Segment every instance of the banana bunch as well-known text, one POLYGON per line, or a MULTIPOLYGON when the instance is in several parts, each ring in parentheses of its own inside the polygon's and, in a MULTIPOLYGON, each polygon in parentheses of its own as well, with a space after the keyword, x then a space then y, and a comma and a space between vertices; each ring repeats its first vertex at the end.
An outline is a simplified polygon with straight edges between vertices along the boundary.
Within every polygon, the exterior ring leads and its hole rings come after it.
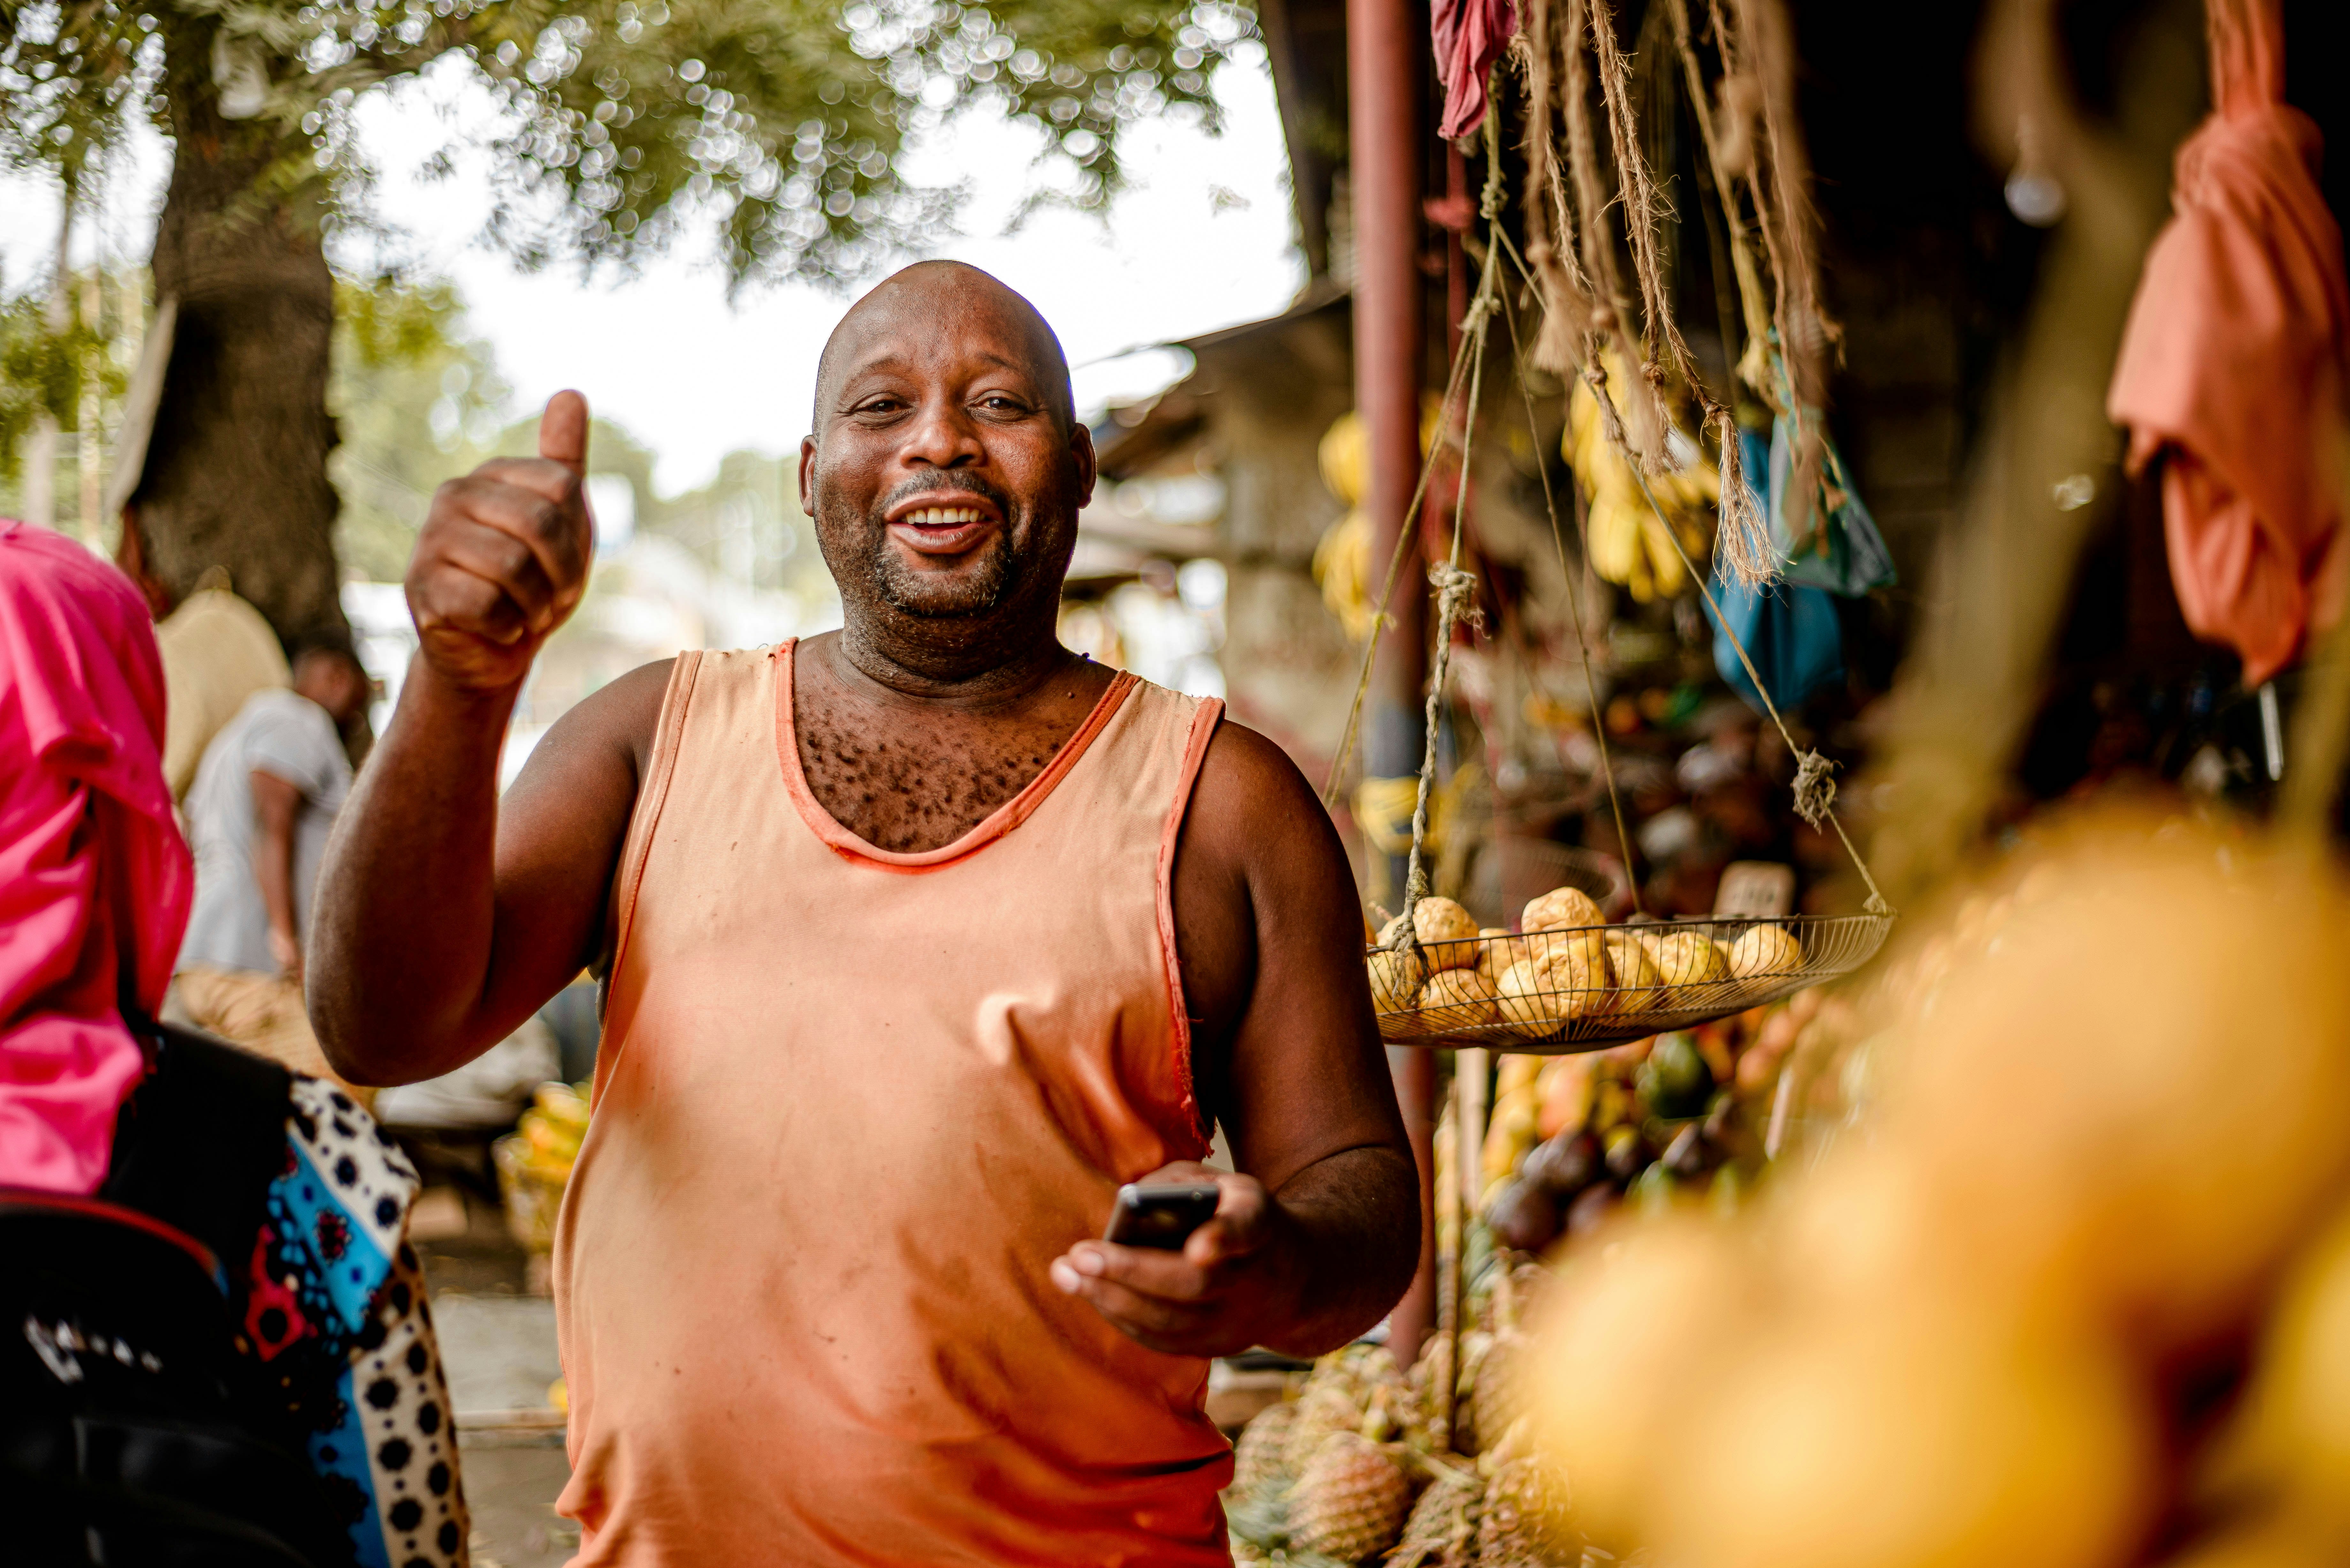
POLYGON ((567 1181, 586 1133, 589 1116, 588 1103, 581 1089, 560 1082, 548 1082, 536 1090, 533 1107, 524 1113, 518 1124, 522 1168, 531 1176, 558 1189, 567 1181))
MULTIPOLYGON (((1607 436, 1597 400, 1587 382, 1575 381, 1563 447, 1587 504, 1586 533, 1591 568, 1604 579, 1627 586, 1638 602, 1678 596, 1689 584, 1681 553, 1699 560, 1708 548, 1720 487, 1719 473, 1694 441, 1676 427, 1663 431, 1662 449, 1681 462, 1677 471, 1649 476, 1647 485, 1680 541, 1679 552, 1643 495, 1630 458, 1607 436)), ((1641 408, 1654 405, 1628 378, 1619 357, 1604 355, 1610 385, 1629 389, 1625 417, 1637 420, 1641 408)))

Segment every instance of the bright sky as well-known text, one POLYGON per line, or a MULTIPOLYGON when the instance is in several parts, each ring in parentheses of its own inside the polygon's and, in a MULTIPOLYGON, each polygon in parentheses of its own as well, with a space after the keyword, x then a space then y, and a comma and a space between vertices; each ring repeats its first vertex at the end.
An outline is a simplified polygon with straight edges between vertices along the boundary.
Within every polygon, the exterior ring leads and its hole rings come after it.
MULTIPOLYGON (((490 209, 489 181, 462 155, 453 179, 425 184, 417 172, 433 151, 480 134, 496 110, 458 67, 373 95, 361 110, 364 144, 380 173, 375 213, 403 234, 400 249, 455 281, 471 306, 472 330, 491 342, 522 411, 569 385, 659 454, 658 485, 670 493, 704 483, 725 452, 743 447, 782 452, 805 433, 818 350, 848 299, 801 283, 747 288, 730 306, 712 247, 697 239, 632 280, 582 276, 575 265, 526 275, 480 241, 490 209)), ((1014 234, 1003 227, 1029 183, 1038 137, 983 109, 967 112, 912 151, 907 171, 918 183, 968 183, 959 235, 935 252, 983 266, 1031 298, 1057 329, 1074 366, 1081 409, 1156 389, 1185 369, 1180 355, 1128 350, 1279 312, 1304 281, 1302 260, 1292 247, 1285 161, 1272 83, 1259 47, 1216 78, 1228 127, 1221 138, 1162 119, 1134 128, 1125 155, 1135 186, 1115 204, 1107 221, 1045 209, 1014 234)), ((0 178, 0 286, 19 290, 45 272, 56 230, 56 192, 35 178, 0 178)), ((145 257, 170 150, 148 133, 105 200, 109 255, 145 257)))

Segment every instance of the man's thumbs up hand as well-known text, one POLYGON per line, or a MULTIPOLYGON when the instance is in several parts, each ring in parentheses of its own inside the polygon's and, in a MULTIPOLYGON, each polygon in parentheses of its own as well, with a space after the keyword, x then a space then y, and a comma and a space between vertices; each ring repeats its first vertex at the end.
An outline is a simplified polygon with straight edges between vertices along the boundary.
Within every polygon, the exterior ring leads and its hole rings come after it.
POLYGON ((567 389, 552 398, 540 421, 538 459, 494 459, 437 490, 408 573, 406 590, 423 656, 434 671, 452 685, 484 693, 519 685, 539 647, 576 607, 585 590, 594 550, 594 529, 584 493, 588 415, 586 400, 567 389))

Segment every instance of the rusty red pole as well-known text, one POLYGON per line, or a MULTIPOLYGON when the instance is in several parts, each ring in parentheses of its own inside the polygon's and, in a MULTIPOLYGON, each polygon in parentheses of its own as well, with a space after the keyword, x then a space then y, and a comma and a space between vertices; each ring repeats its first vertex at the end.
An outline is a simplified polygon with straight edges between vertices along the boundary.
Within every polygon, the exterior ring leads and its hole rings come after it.
MULTIPOLYGON (((1372 523, 1374 583, 1381 580, 1404 525, 1419 464, 1419 424, 1423 373, 1422 276, 1419 265, 1423 151, 1419 108, 1429 43, 1419 6, 1411 0, 1347 0, 1351 186, 1356 252, 1353 315, 1357 406, 1364 422, 1368 450, 1367 510, 1372 523)), ((1369 776, 1394 777, 1418 773, 1424 743, 1421 713, 1426 652, 1426 585, 1417 549, 1409 553, 1390 610, 1398 622, 1381 641, 1375 660, 1364 722, 1365 771, 1369 776)), ((1423 1241, 1419 1274, 1390 1319, 1390 1343, 1399 1360, 1409 1366, 1435 1322, 1432 1127, 1436 1063, 1426 1050, 1390 1050, 1396 1088, 1420 1168, 1423 1241)))

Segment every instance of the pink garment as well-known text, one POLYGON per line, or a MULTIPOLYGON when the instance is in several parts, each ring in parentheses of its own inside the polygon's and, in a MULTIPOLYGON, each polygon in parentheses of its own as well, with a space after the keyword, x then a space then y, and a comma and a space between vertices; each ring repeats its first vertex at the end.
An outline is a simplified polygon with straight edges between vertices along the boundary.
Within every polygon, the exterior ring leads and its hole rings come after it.
POLYGON ((126 576, 75 543, 47 529, 0 518, 0 1185, 88 1195, 105 1177, 118 1106, 143 1073, 143 1056, 120 1014, 118 997, 129 992, 150 1012, 160 1005, 189 913, 193 871, 160 768, 166 700, 161 663, 145 602, 126 576))
POLYGON ((1519 29, 1517 0, 1435 0, 1431 11, 1431 30, 1438 73, 1446 92, 1439 134, 1449 140, 1468 135, 1481 125, 1487 109, 1487 80, 1490 69, 1519 29))
POLYGON ((2277 0, 2206 0, 2217 110, 2177 153, 2172 219, 2151 247, 2129 317, 2108 400, 2108 416, 2130 430, 2127 466, 2133 475, 2163 453, 2165 524, 2175 587, 2187 622, 2199 635, 2238 649, 2247 686, 2263 682, 2294 659, 2310 628, 2329 626, 2341 610, 2341 437, 2345 363, 2350 363, 2350 291, 2345 291, 2342 235, 2315 182, 2323 142, 2312 120, 2282 102, 2282 33, 2277 0))

